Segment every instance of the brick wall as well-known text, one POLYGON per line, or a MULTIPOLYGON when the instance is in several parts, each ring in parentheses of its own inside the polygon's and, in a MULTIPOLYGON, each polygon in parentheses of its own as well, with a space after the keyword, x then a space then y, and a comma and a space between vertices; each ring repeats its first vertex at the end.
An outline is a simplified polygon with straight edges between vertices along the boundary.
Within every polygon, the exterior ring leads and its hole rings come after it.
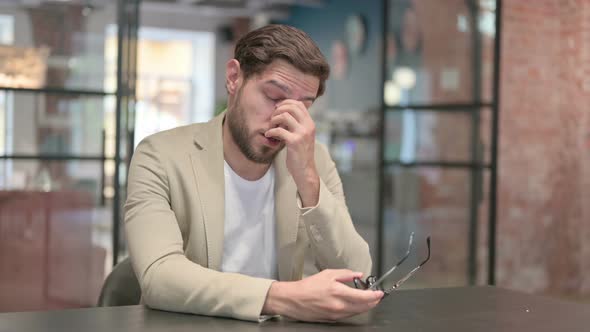
POLYGON ((505 0, 504 4, 502 52, 498 229, 498 282, 500 286, 532 292, 569 297, 590 296, 590 282, 583 277, 590 272, 590 188, 590 115, 590 83, 587 77, 590 72, 590 0, 539 0, 535 1, 505 0))

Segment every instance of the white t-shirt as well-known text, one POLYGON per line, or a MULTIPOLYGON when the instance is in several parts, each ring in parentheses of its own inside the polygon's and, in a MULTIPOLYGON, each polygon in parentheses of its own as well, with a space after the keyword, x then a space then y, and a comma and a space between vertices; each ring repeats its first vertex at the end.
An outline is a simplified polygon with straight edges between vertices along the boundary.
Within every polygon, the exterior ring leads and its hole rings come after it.
POLYGON ((223 253, 221 271, 226 272, 234 272, 257 277, 277 280, 275 234, 275 215, 274 192, 275 171, 272 165, 263 177, 255 181, 248 181, 237 175, 228 164, 224 161, 225 195, 225 216, 223 253))

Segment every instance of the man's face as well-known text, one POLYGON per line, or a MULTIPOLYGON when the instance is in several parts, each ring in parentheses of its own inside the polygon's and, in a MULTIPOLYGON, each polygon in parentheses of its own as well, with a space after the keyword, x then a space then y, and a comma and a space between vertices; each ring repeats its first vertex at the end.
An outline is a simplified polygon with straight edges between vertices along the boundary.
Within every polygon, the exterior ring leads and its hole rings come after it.
POLYGON ((283 60, 274 60, 261 74, 253 75, 246 81, 240 80, 233 96, 230 100, 226 118, 229 130, 235 142, 241 151, 248 159, 257 163, 270 164, 278 152, 284 147, 284 143, 264 136, 265 132, 270 129, 270 122, 277 105, 285 99, 300 100, 308 109, 316 98, 319 85, 319 79, 312 75, 305 74, 283 60))

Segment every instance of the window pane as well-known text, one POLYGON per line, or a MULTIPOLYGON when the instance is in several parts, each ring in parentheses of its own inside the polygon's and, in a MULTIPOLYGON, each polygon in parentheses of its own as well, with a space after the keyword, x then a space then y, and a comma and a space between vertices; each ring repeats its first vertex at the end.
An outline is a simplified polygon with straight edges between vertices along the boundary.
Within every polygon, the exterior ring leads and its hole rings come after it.
POLYGON ((0 311, 18 311, 81 307, 87 307, 95 305, 104 279, 112 263, 111 238, 112 204, 101 202, 101 163, 86 161, 52 162, 38 161, 11 161, 0 161, 3 183, 12 182, 10 187, 3 185, 0 191, 0 295, 0 311))
MULTIPOLYGON (((411 279, 405 284, 405 288, 467 285, 469 283, 470 235, 471 231, 485 235, 482 230, 487 219, 476 218, 477 229, 472 229, 470 218, 471 177, 470 170, 443 169, 426 167, 410 169, 390 166, 387 170, 385 189, 384 214, 384 262, 383 271, 387 270, 403 256, 407 249, 410 233, 415 232, 413 251, 410 257, 396 273, 393 279, 400 277, 410 270, 426 257, 426 238, 431 235, 432 251, 431 260, 411 279)), ((481 257, 481 251, 477 253, 477 248, 482 248, 476 235, 476 245, 473 254, 481 257)), ((479 188, 475 195, 478 207, 483 198, 479 188)), ((479 274, 485 270, 485 263, 480 264, 479 274)))
MULTIPOLYGON (((105 76, 108 72, 116 70, 116 63, 105 62, 105 49, 116 48, 116 43, 107 43, 107 37, 116 35, 116 29, 107 27, 113 27, 116 19, 116 1, 82 1, 60 2, 38 1, 12 1, 11 4, 2 4, 0 10, 0 86, 11 87, 38 88, 44 87, 78 89, 105 90, 105 76)), ((112 84, 106 89, 112 92, 116 87, 112 84)))
POLYGON ((388 82, 385 87, 386 104, 391 105, 472 102, 484 100, 489 102, 493 72, 493 60, 494 20, 495 6, 487 1, 481 1, 479 8, 470 9, 467 5, 468 1, 450 1, 428 0, 421 1, 401 0, 388 0, 390 6, 386 56, 388 82))
MULTIPOLYGON (((338 170, 342 182, 348 208, 356 229, 368 243, 374 259, 377 254, 377 242, 379 187, 378 171, 379 165, 379 140, 377 136, 380 115, 376 112, 335 112, 314 112, 314 118, 318 140, 326 144, 338 170)), ((375 258, 373 265, 377 265, 375 258)))
POLYGON ((0 134, 4 144, 0 145, 1 155, 65 155, 88 156, 102 156, 104 152, 109 157, 114 156, 114 97, 87 97, 63 95, 27 93, 17 92, 0 92, 0 114, 4 120, 4 126, 0 128, 0 134), (105 129, 112 133, 103 143, 103 138, 105 129))
POLYGON ((470 112, 428 111, 391 111, 386 113, 385 145, 385 159, 389 161, 418 162, 422 161, 437 162, 489 162, 490 109, 483 109, 470 112), (477 151, 475 158, 472 157, 472 138, 474 134, 478 136, 477 151), (474 124, 478 124, 479 132, 473 133, 474 124))
POLYGON ((337 165, 342 182, 347 205, 352 219, 356 228, 359 233, 368 243, 372 254, 377 253, 376 240, 376 236, 379 187, 378 184, 378 166, 377 162, 378 150, 378 140, 374 138, 360 138, 362 137, 351 138, 340 137, 334 139, 331 145, 331 154, 337 165))

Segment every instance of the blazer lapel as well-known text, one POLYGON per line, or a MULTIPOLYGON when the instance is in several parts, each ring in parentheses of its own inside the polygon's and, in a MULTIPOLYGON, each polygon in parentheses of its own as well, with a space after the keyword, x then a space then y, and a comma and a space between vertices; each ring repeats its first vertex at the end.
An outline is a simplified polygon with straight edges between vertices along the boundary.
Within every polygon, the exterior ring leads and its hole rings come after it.
POLYGON ((295 250, 298 229, 299 211, 296 204, 296 195, 297 193, 296 186, 286 166, 286 151, 285 149, 276 156, 274 164, 276 173, 275 184, 275 205, 276 227, 277 255, 279 280, 284 281, 293 279, 291 274, 293 267, 293 254, 295 250))
POLYGON ((212 119, 209 123, 201 125, 195 136, 196 149, 190 156, 204 219, 207 249, 208 268, 215 270, 220 270, 223 252, 224 232, 224 162, 222 136, 222 125, 224 117, 224 113, 212 119))
MULTIPOLYGON (((195 136, 196 150, 190 155, 204 219, 207 247, 208 268, 220 271, 223 253, 225 209, 224 176, 224 162, 222 136, 222 125, 225 114, 221 114, 208 123, 201 126, 195 136)), ((296 201, 297 188, 286 166, 286 150, 282 150, 275 159, 275 203, 277 259, 279 280, 292 280, 293 258, 297 237, 299 214, 296 201)))

